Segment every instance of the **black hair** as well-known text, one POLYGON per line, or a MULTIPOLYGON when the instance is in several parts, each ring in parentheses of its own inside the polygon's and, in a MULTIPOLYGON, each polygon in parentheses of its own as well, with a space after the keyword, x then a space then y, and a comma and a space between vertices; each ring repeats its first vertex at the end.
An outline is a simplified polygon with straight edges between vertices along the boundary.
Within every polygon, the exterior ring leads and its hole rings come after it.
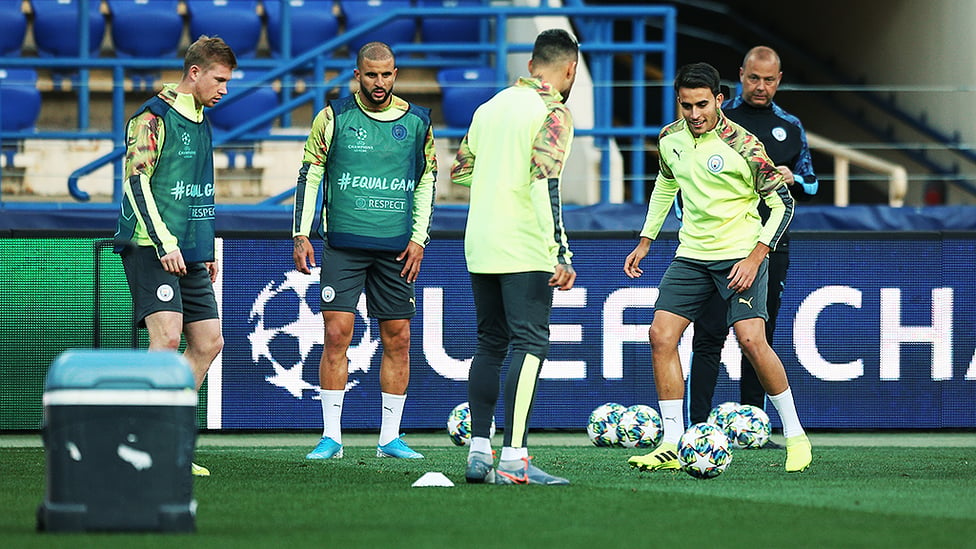
POLYGON ((682 66, 678 71, 674 81, 674 88, 676 93, 682 88, 691 89, 706 88, 711 90, 714 97, 721 93, 720 84, 720 76, 718 71, 710 64, 704 62, 700 62, 682 66))
POLYGON ((537 65, 551 65, 559 62, 574 61, 578 59, 579 46, 576 40, 567 32, 561 29, 550 29, 542 32, 536 38, 532 54, 532 62, 537 65))

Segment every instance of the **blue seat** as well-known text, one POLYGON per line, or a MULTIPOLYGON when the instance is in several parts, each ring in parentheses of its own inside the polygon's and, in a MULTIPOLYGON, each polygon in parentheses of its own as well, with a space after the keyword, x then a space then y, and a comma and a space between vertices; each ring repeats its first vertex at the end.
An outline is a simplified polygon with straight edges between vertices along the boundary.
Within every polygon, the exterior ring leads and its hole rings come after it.
MULTIPOLYGON (((371 21, 394 10, 405 8, 409 8, 411 4, 409 0, 339 0, 339 4, 345 19, 347 32, 371 21)), ((398 44, 413 43, 416 32, 416 22, 412 17, 394 20, 382 27, 350 41, 349 48, 351 54, 356 55, 361 47, 367 43, 374 41, 380 41, 385 43, 395 50, 398 44)))
POLYGON ((457 128, 467 128, 470 124, 476 109, 483 103, 492 97, 499 89, 495 79, 495 69, 487 67, 473 68, 443 69, 437 72, 437 80, 441 88, 442 100, 442 112, 447 126, 457 128))
MULTIPOLYGON (((34 14, 33 33, 38 52, 41 56, 74 57, 79 56, 79 0, 32 0, 32 9, 34 14)), ((88 17, 89 29, 89 56, 97 56, 105 33, 105 20, 99 10, 100 3, 96 0, 90 0, 88 17)))
MULTIPOLYGON (((477 18, 445 17, 422 17, 420 23, 421 41, 425 44, 436 44, 451 43, 474 44, 481 42, 481 20, 477 18)), ((418 7, 443 8, 478 7, 490 5, 484 0, 418 0, 418 7)), ((446 57, 454 59, 464 58, 477 59, 480 54, 474 53, 437 52, 434 57, 446 57)))
POLYGON ((25 131, 33 129, 40 113, 41 103, 41 95, 36 86, 37 82, 37 74, 35 70, 26 68, 0 68, 0 131, 25 131))
MULTIPOLYGON (((232 72, 232 80, 228 84, 228 95, 214 107, 207 110, 207 115, 215 131, 230 131, 266 112, 270 111, 279 106, 280 102, 278 94, 267 84, 245 91, 245 85, 258 80, 263 75, 263 71, 238 69, 232 72), (232 102, 226 102, 239 93, 245 95, 236 99, 232 102)), ((253 129, 248 133, 269 133, 271 129, 273 120, 253 129)))
MULTIPOLYGON (((155 58, 176 56, 183 29, 183 20, 178 11, 178 0, 107 0, 112 16, 111 34, 116 57, 155 58)), ((131 79, 134 90, 150 90, 157 87, 155 82, 161 78, 161 69, 147 67, 127 70, 127 75, 131 79)))
POLYGON ((262 22, 258 14, 256 0, 185 0, 189 16, 189 29, 191 42, 202 35, 221 37, 233 50, 237 58, 246 59, 255 57, 262 28, 262 22))
MULTIPOLYGON (((323 43, 336 37, 339 32, 339 23, 334 11, 334 4, 332 0, 289 0, 291 35, 291 47, 290 57, 296 57, 323 43)), ((264 0, 263 5, 268 18, 267 29, 269 45, 274 57, 287 57, 282 50, 281 39, 282 35, 281 4, 280 0, 264 0)))
POLYGON ((25 14, 19 9, 10 9, 9 7, 0 11, 0 55, 18 55, 21 50, 26 33, 27 25, 27 19, 25 14))
POLYGON ((107 0, 112 17, 111 34, 116 55, 122 57, 156 58, 176 55, 183 30, 183 21, 178 11, 178 0, 107 0))

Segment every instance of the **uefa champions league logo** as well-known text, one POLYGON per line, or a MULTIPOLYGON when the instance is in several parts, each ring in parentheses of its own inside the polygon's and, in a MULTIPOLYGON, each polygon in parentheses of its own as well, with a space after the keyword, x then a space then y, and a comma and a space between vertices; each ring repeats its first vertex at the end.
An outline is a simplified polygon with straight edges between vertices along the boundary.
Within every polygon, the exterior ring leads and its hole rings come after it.
MULTIPOLYGON (((319 298, 318 284, 320 268, 316 267, 309 276, 294 270, 286 272, 284 282, 269 281, 255 298, 249 316, 249 322, 253 323, 252 331, 247 336, 251 346, 251 359, 261 371, 270 370, 264 379, 270 384, 283 389, 296 399, 302 399, 309 390, 317 400, 319 387, 305 380, 302 375, 314 347, 322 348, 324 341, 324 328, 322 316, 310 308, 308 300, 319 298)), ((356 310, 365 327, 358 342, 354 339, 347 353, 350 378, 346 386, 346 392, 359 384, 357 377, 368 372, 381 340, 372 336, 372 328, 367 318, 365 296, 361 295, 356 310)), ((317 380, 318 363, 308 365, 309 374, 317 380)))

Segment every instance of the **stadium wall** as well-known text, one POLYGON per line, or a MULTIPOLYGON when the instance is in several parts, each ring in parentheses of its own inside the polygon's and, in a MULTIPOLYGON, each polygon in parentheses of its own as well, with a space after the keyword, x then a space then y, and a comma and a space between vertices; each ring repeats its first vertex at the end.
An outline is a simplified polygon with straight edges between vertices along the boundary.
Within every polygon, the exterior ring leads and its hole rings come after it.
MULTIPOLYGON (((976 410, 970 405, 976 379, 976 284, 972 271, 976 231, 857 232, 795 232, 792 246, 791 269, 774 344, 786 365, 801 416, 808 427, 818 429, 970 429, 976 427, 976 410)), ((217 285, 226 345, 201 393, 198 424, 209 429, 293 430, 321 428, 320 403, 316 398, 317 368, 323 337, 318 305, 318 278, 294 271, 287 234, 241 238, 225 233, 220 246, 222 273, 217 285)), ((36 430, 41 422, 44 375, 57 354, 69 348, 124 348, 133 345, 129 299, 120 264, 103 238, 38 233, 28 237, 0 239, 0 365, 0 430, 36 430)), ((543 369, 532 421, 534 428, 582 429, 590 409, 605 402, 656 404, 646 336, 660 279, 677 245, 673 231, 661 237, 644 263, 645 277, 630 281, 620 268, 635 239, 632 231, 572 234, 579 279, 573 291, 555 293, 549 358, 543 369)), ((475 348, 474 315, 459 232, 439 232, 427 251, 417 290, 418 313, 413 323, 411 388, 403 423, 404 429, 441 429, 453 406, 466 400, 466 373, 475 348)), ((378 425, 380 347, 376 322, 366 320, 362 302, 350 353, 350 375, 344 422, 347 429, 375 429, 378 425)), ((741 359, 731 336, 725 348, 715 403, 735 399, 741 359)), ((680 353, 687 369, 691 331, 682 338, 680 353)), ((134 340, 145 346, 143 334, 134 340)))
MULTIPOLYGON (((913 116, 919 117, 945 135, 956 136, 961 150, 971 152, 976 139, 976 127, 971 122, 976 116, 976 69, 970 50, 962 45, 976 23, 976 3, 965 1, 920 2, 913 0, 875 0, 860 2, 829 0, 784 3, 763 0, 750 4, 750 10, 766 24, 783 30, 794 43, 824 59, 829 59, 844 73, 857 80, 856 93, 864 87, 876 92, 913 116)), ((925 150, 931 157, 947 166, 956 166, 969 182, 976 176, 976 165, 971 161, 961 161, 960 155, 947 153, 943 146, 925 150)), ((972 204, 976 199, 970 193, 953 192, 950 203, 972 204)), ((928 141, 923 137, 907 132, 898 134, 901 141, 928 141)), ((819 127, 814 117, 801 117, 811 130, 829 134, 819 127)), ((787 82, 796 83, 792 75, 805 71, 804 67, 787 67, 787 82)), ((847 96, 840 94, 838 101, 848 101, 847 96)), ((891 126, 894 120, 887 120, 884 124, 891 126)))

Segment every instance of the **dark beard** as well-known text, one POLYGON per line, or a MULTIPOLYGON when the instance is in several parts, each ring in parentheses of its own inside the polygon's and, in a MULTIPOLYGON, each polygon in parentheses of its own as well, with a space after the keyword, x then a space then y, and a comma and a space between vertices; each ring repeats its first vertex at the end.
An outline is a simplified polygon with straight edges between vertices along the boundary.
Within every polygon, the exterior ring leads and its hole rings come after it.
POLYGON ((365 96, 365 100, 369 103, 375 106, 381 105, 390 98, 392 94, 392 90, 385 90, 386 94, 382 101, 377 102, 374 98, 372 92, 366 93, 365 96))

